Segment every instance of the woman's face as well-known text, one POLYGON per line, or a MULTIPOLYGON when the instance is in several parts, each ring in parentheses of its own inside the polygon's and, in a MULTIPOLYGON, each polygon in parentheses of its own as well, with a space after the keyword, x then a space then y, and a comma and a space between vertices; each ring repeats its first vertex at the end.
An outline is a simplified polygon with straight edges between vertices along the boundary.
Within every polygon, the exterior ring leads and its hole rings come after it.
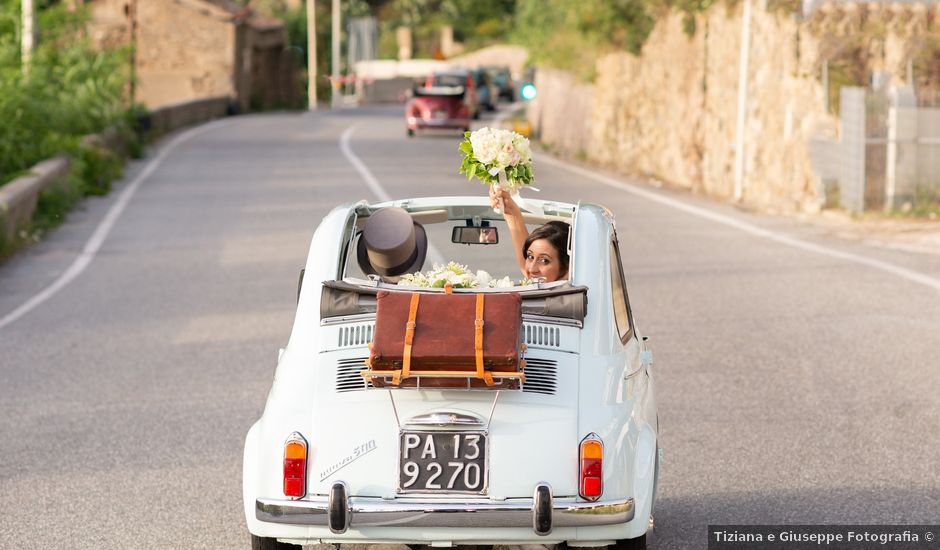
POLYGON ((526 272, 528 278, 534 280, 540 277, 544 278, 548 282, 553 282, 558 280, 566 275, 561 264, 558 250, 546 239, 537 239, 532 242, 529 248, 526 252, 525 264, 526 272))

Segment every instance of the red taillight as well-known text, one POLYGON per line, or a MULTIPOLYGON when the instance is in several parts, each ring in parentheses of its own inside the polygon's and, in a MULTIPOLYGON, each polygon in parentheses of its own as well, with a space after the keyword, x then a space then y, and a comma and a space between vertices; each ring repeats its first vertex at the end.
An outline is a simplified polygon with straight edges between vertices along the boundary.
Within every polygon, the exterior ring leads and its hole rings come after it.
POLYGON ((305 495, 306 483, 307 442, 300 433, 295 432, 290 435, 285 443, 284 450, 283 477, 283 490, 286 497, 301 498, 305 495))
POLYGON ((603 489, 602 483, 603 473, 603 443, 596 434, 591 433, 581 441, 579 454, 580 470, 580 496, 586 499, 596 500, 601 496, 603 489))

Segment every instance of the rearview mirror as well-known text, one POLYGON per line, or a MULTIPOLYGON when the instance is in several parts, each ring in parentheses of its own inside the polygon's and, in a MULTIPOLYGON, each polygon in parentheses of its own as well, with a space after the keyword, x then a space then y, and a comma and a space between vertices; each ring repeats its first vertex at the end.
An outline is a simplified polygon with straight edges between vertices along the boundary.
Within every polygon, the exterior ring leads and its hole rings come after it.
POLYGON ((464 244, 482 244, 486 245, 498 243, 498 233, 496 227, 482 226, 454 226, 452 234, 452 242, 464 244))

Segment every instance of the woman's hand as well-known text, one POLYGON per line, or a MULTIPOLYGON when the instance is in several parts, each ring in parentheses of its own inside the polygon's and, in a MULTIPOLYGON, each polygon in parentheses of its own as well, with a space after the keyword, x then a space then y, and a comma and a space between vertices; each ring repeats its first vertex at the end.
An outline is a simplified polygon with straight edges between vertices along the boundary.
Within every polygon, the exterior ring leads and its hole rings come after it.
POLYGON ((495 209, 500 209, 500 198, 502 201, 503 214, 505 218, 521 216, 521 211, 518 206, 513 200, 507 190, 500 188, 498 194, 495 185, 490 185, 489 188, 489 195, 491 207, 495 209))
POLYGON ((497 193, 496 186, 490 186, 489 191, 489 195, 491 207, 495 209, 502 207, 501 211, 508 226, 513 241, 517 263, 523 275, 527 276, 523 246, 529 234, 522 215, 521 210, 511 197, 507 190, 500 188, 497 193), (502 205, 499 204, 501 199, 502 205))

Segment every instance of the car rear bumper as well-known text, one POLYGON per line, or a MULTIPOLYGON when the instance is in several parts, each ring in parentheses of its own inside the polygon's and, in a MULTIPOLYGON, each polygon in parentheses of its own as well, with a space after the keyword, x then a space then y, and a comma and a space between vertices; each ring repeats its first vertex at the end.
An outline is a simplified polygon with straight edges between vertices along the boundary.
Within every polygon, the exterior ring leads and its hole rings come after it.
POLYGON ((488 501, 440 502, 432 500, 402 499, 391 500, 369 497, 345 497, 345 487, 333 489, 330 496, 312 496, 302 500, 256 499, 256 518, 262 522, 329 527, 335 533, 343 533, 347 528, 382 527, 402 527, 419 528, 442 527, 481 528, 530 527, 539 535, 548 535, 554 527, 585 527, 620 524, 631 521, 634 516, 634 499, 625 499, 591 502, 562 501, 553 499, 547 485, 540 485, 533 498, 509 499, 502 501, 488 501))
POLYGON ((452 128, 463 128, 468 127, 470 123, 469 119, 456 118, 444 119, 428 119, 413 117, 408 117, 406 122, 409 128, 413 129, 452 128))

